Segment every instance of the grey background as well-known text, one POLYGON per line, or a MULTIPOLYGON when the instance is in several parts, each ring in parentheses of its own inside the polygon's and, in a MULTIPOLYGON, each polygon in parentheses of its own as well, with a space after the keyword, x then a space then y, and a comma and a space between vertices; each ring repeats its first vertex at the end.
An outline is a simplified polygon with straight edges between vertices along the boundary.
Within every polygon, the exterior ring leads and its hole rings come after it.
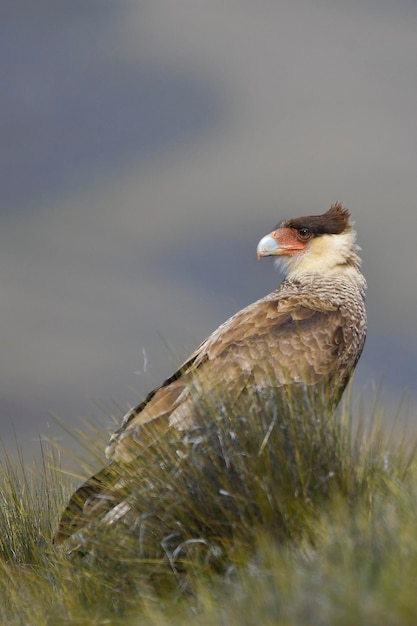
POLYGON ((359 396, 370 398, 378 387, 389 415, 405 395, 416 416, 417 298, 417 3, 413 0, 316 0, 163 0, 141 1, 89 0, 4 2, 1 26, 0 171, 1 364, 0 435, 9 450, 15 436, 24 450, 37 455, 40 435, 67 441, 53 414, 70 429, 83 427, 83 420, 95 420, 103 432, 166 374, 221 322, 238 309, 273 289, 281 279, 268 261, 256 261, 256 242, 282 218, 322 212, 339 199, 350 209, 356 223, 368 284, 369 335, 355 381, 359 396))

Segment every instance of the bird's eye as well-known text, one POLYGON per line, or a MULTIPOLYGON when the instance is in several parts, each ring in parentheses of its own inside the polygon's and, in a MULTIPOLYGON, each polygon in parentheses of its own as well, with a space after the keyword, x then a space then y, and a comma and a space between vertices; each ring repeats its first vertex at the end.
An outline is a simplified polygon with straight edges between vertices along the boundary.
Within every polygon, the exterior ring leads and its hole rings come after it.
POLYGON ((302 228, 298 229, 298 238, 301 240, 306 241, 312 237, 312 232, 307 228, 302 228))

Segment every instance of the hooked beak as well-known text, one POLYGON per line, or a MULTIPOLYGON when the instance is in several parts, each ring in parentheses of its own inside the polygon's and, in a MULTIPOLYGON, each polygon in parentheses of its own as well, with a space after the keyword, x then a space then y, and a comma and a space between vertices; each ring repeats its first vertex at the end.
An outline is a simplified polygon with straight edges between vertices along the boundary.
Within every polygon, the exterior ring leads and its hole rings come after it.
POLYGON ((278 228, 265 236, 260 240, 257 246, 257 254, 258 258, 262 257, 273 256, 292 255, 300 251, 305 250, 306 244, 298 240, 294 233, 292 228, 278 228))
POLYGON ((262 238, 259 242, 257 246, 257 255, 258 259, 262 257, 279 255, 281 248, 276 240, 273 236, 274 233, 270 233, 262 238))

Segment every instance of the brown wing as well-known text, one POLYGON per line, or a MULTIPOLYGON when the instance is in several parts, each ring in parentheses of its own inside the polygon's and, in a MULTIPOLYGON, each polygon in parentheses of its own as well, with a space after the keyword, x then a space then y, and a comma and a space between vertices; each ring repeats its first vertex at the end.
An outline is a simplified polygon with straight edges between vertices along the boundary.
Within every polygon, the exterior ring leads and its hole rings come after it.
POLYGON ((199 420, 200 397, 209 398, 220 387, 226 389, 229 397, 237 398, 243 393, 258 392, 271 386, 271 379, 279 386, 300 382, 313 384, 329 379, 346 344, 344 333, 344 317, 336 306, 323 304, 320 300, 307 302, 291 298, 282 300, 277 292, 241 311, 218 328, 175 373, 126 416, 121 428, 112 437, 107 452, 113 463, 88 480, 75 492, 62 516, 54 542, 62 541, 91 520, 107 514, 117 517, 123 515, 129 507, 124 499, 120 465, 130 464, 154 441, 168 430, 179 433, 199 420))
POLYGON ((265 298, 242 310, 222 325, 203 343, 183 366, 160 387, 149 394, 145 401, 127 415, 121 428, 114 435, 107 450, 107 455, 118 461, 130 461, 139 453, 147 424, 151 422, 162 432, 174 426, 180 430, 186 429, 198 420, 198 397, 208 398, 221 386, 226 389, 229 396, 236 398, 249 387, 259 390, 269 387, 272 379, 279 386, 302 382, 312 385, 329 378, 345 343, 343 334, 344 318, 336 305, 325 305, 319 301, 307 303, 293 299, 283 300, 265 298))

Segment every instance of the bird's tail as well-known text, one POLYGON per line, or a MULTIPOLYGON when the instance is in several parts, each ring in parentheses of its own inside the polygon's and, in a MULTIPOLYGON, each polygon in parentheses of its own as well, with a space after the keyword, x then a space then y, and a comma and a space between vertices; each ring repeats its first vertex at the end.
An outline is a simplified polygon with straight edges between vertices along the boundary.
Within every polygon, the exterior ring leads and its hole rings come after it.
POLYGON ((72 535, 94 521, 103 520, 109 524, 119 519, 129 511, 130 507, 124 498, 123 485, 117 471, 110 466, 104 468, 84 482, 73 494, 60 519, 58 528, 53 538, 53 543, 58 544, 66 540, 72 535))

